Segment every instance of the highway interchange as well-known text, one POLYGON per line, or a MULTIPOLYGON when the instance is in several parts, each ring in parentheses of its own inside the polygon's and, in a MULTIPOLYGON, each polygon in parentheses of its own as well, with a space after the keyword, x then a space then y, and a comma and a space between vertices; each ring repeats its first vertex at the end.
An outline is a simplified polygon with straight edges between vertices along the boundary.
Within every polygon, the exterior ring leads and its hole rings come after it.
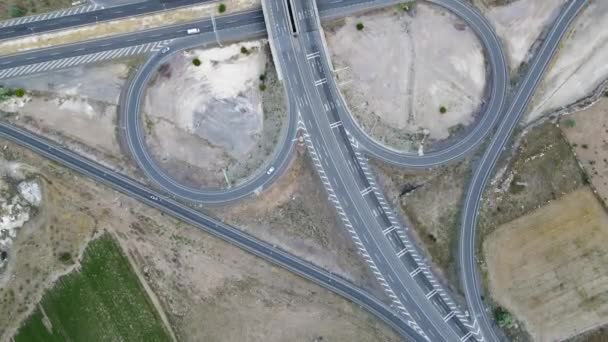
POLYGON ((160 209, 318 283, 365 307, 410 340, 450 341, 483 340, 496 341, 502 339, 486 313, 482 300, 475 259, 475 220, 482 192, 494 166, 569 25, 587 2, 583 0, 569 0, 551 27, 512 99, 507 101, 508 70, 499 40, 490 25, 473 7, 460 0, 434 0, 430 2, 452 11, 469 24, 484 46, 489 65, 490 93, 481 120, 464 138, 444 149, 420 155, 391 150, 377 143, 360 129, 351 115, 337 87, 323 39, 319 15, 326 18, 349 14, 354 11, 389 5, 395 1, 319 1, 318 5, 311 0, 263 0, 264 11, 255 10, 216 18, 214 23, 208 19, 120 36, 0 57, 0 79, 9 70, 47 63, 147 43, 163 42, 138 70, 123 92, 120 102, 121 137, 137 163, 152 180, 167 192, 163 195, 31 133, 4 123, 0 124, 0 135, 18 143, 160 209), (269 175, 262 170, 243 183, 227 190, 193 189, 175 182, 161 170, 147 152, 139 118, 139 103, 148 80, 160 64, 176 52, 197 46, 264 37, 267 30, 274 58, 288 96, 288 121, 271 163, 277 170, 269 175), (354 286, 295 257, 172 200, 168 196, 203 203, 221 203, 236 200, 267 187, 287 166, 299 129, 331 201, 356 245, 392 301, 392 309, 354 286), (424 259, 377 188, 366 161, 365 154, 401 166, 427 168, 454 160, 473 150, 496 126, 499 126, 476 168, 467 193, 462 216, 462 231, 459 244, 459 261, 462 286, 472 318, 465 316, 434 276, 424 259), (199 27, 202 34, 182 39, 189 27, 199 27), (289 18, 290 9, 294 14, 298 34, 294 36, 289 18))

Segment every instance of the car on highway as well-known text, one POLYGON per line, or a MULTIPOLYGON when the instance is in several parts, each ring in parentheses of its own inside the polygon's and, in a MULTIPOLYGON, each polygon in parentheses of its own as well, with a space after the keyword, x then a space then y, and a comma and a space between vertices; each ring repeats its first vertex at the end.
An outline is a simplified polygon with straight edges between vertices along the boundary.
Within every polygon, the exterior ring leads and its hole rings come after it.
POLYGON ((275 167, 273 166, 271 166, 267 171, 266 173, 269 175, 270 175, 275 171, 275 167))
POLYGON ((200 29, 198 28, 189 28, 191 29, 187 29, 187 31, 186 31, 188 35, 195 34, 196 34, 200 33, 200 29))
POLYGON ((149 196, 151 200, 155 201, 159 201, 159 197, 158 197, 154 195, 151 195, 149 196))

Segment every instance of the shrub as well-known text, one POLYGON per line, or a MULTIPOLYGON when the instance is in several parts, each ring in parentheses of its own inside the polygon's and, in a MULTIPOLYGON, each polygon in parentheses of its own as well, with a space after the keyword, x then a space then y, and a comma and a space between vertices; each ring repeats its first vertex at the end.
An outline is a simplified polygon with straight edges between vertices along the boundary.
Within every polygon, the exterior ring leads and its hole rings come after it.
POLYGON ((193 65, 198 66, 202 65, 201 64, 201 62, 199 58, 194 58, 192 61, 193 65))
POLYGON ((495 319, 500 327, 504 328, 508 328, 512 327, 513 323, 513 319, 511 315, 508 311, 501 307, 497 307, 494 311, 494 313, 495 319))
POLYGON ((223 4, 219 4, 218 8, 218 12, 220 13, 224 13, 226 10, 226 5, 222 3, 223 4))
POLYGON ((445 114, 447 112, 447 108, 445 106, 441 106, 439 109, 439 111, 441 114, 445 114))
POLYGON ((14 18, 23 16, 26 14, 26 10, 23 8, 17 5, 12 5, 9 9, 9 15, 14 18))
POLYGON ((576 126, 576 121, 573 119, 566 119, 564 123, 567 127, 572 128, 576 126))
POLYGON ((260 92, 261 91, 265 91, 266 89, 266 85, 262 83, 262 84, 259 85, 260 92))
POLYGON ((14 92, 15 96, 19 97, 23 97, 25 94, 25 90, 22 88, 16 88, 14 92))
POLYGON ((59 254, 59 260, 64 263, 66 264, 70 264, 73 263, 71 254, 68 252, 63 252, 59 254))
POLYGON ((360 31, 363 30, 364 26, 364 24, 360 22, 356 24, 356 29, 360 31))

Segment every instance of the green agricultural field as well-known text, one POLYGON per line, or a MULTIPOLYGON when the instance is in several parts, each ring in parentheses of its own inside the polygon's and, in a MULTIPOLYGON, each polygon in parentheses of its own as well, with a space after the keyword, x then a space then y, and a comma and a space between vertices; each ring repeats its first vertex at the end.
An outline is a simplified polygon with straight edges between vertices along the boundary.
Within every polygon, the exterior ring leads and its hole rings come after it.
POLYGON ((90 243, 85 252, 81 269, 60 278, 56 285, 44 295, 39 307, 26 321, 15 337, 16 342, 49 341, 166 341, 170 340, 168 333, 124 254, 112 237, 106 234, 90 243), (45 315, 49 320, 45 323, 45 315))

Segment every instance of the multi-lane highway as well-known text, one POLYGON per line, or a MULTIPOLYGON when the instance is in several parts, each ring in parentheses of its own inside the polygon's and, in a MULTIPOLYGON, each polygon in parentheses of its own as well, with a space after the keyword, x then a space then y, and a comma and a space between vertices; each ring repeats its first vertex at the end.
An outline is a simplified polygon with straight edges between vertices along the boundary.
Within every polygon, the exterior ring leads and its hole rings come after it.
POLYGON ((333 77, 324 56, 323 42, 314 1, 262 1, 269 36, 276 64, 283 76, 287 94, 293 97, 305 129, 306 142, 315 165, 329 196, 349 233, 365 259, 395 305, 417 331, 431 341, 448 341, 477 339, 477 331, 471 330, 474 325, 466 326, 469 322, 459 311, 439 284, 422 258, 397 222, 391 220, 392 215, 386 203, 381 198, 373 180, 368 178, 354 149, 346 129, 340 119, 340 112, 345 110, 329 81, 333 77))
POLYGON ((348 299, 362 307, 393 328, 402 336, 409 341, 424 341, 407 323, 399 314, 376 298, 340 277, 328 272, 274 246, 260 240, 236 228, 214 219, 178 202, 166 197, 138 182, 89 159, 72 152, 44 138, 32 133, 5 123, 0 122, 0 138, 4 138, 30 149, 45 157, 149 205, 247 251, 263 259, 297 274, 348 299))
MULTIPOLYGON (((10 39, 33 34, 39 34, 51 31, 58 30, 91 24, 99 22, 113 20, 151 13, 186 6, 216 1, 214 0, 149 0, 147 1, 106 8, 92 7, 92 10, 78 11, 65 11, 66 15, 61 15, 55 16, 52 14, 44 15, 38 15, 31 21, 26 18, 11 20, 10 25, 0 25, 0 40, 10 39)), ((58 15, 63 11, 57 11, 58 15)))
POLYGON ((492 320, 488 315, 483 304, 475 254, 476 241, 475 234, 476 221, 481 199, 482 193, 498 159, 517 125, 546 69, 559 46, 561 40, 567 32, 573 20, 586 4, 588 0, 567 0, 560 14, 548 31, 540 48, 534 57, 526 74, 521 83, 489 145, 477 165, 466 194, 461 222, 461 230, 459 242, 459 256, 460 276, 468 307, 474 317, 479 321, 482 332, 488 341, 499 341, 492 324, 492 320))
MULTIPOLYGON (((569 0, 546 38, 505 114, 501 116, 508 81, 506 64, 500 43, 490 25, 475 9, 461 0, 429 0, 459 15, 476 32, 485 48, 490 71, 490 95, 479 122, 463 139, 444 149, 420 156, 391 150, 375 142, 357 126, 337 88, 320 29, 315 2, 307 0, 267 0, 264 13, 257 10, 205 20, 92 41, 29 52, 0 58, 0 78, 59 68, 114 56, 111 52, 152 44, 157 52, 140 69, 121 99, 125 141, 137 162, 148 175, 172 195, 207 202, 222 202, 243 196, 266 185, 284 169, 292 148, 296 126, 304 130, 305 142, 331 201, 362 255, 390 297, 397 314, 350 285, 344 283, 294 257, 254 239, 231 227, 204 216, 103 167, 51 144, 43 139, 5 124, 0 124, 0 135, 24 145, 68 166, 208 231, 337 292, 362 305, 410 339, 436 341, 499 340, 482 304, 474 255, 475 221, 481 193, 496 162, 569 24, 584 5, 586 0, 569 0), (145 84, 158 65, 176 51, 196 45, 264 36, 264 14, 267 22, 274 57, 288 93, 290 113, 286 131, 275 155, 277 170, 271 177, 262 172, 235 188, 225 191, 186 188, 167 177, 147 154, 138 118, 139 104, 145 84), (463 213, 459 260, 464 293, 473 316, 473 322, 463 315, 437 281, 377 188, 362 152, 395 164, 410 167, 430 167, 458 158, 479 144, 500 121, 498 129, 476 170, 467 195, 463 213), (198 27, 202 35, 184 40, 173 40, 187 35, 186 29, 198 27), (484 336, 478 334, 478 321, 484 336), (295 20, 290 22, 290 12, 295 20)), ((323 0, 319 2, 321 17, 334 17, 362 9, 394 3, 387 0, 323 0)))

